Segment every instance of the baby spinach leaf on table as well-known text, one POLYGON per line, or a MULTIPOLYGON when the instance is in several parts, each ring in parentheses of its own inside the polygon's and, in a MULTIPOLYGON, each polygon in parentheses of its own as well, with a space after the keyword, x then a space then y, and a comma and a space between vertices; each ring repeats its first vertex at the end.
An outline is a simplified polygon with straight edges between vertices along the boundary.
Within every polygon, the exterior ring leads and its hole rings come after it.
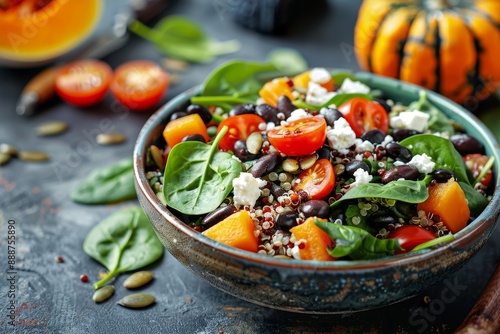
POLYGON ((84 181, 77 185, 71 194, 71 199, 76 202, 84 204, 107 204, 137 198, 134 182, 133 165, 132 159, 125 159, 113 165, 100 168, 92 172, 84 181))
POLYGON ((409 203, 419 203, 425 201, 429 196, 426 184, 426 180, 417 181, 407 180, 397 180, 385 184, 371 183, 359 185, 349 190, 338 200, 332 203, 330 207, 336 207, 347 200, 363 198, 378 198, 392 200, 403 201, 409 203))
POLYGON ((228 153, 219 151, 218 145, 228 129, 225 125, 221 130, 211 145, 193 141, 182 142, 174 146, 169 154, 164 173, 164 186, 163 190, 168 206, 186 214, 197 215, 204 214, 212 211, 220 205, 232 189, 232 182, 242 171, 241 164, 228 153))
POLYGON ((132 21, 129 27, 131 31, 155 44, 156 47, 164 53, 172 57, 194 62, 202 63, 212 61, 217 56, 237 51, 240 47, 240 41, 234 40, 220 42, 212 38, 205 33, 202 28, 193 21, 185 17, 179 16, 168 16, 157 23, 153 29, 136 20, 132 21))
POLYGON ((442 112, 428 100, 426 92, 422 90, 419 94, 419 100, 412 103, 408 106, 408 110, 417 110, 426 113, 430 116, 428 122, 428 126, 430 130, 438 132, 448 132, 450 136, 456 132, 453 126, 453 122, 442 112))
POLYGON ((331 105, 335 105, 337 107, 350 100, 357 97, 363 98, 368 100, 372 100, 373 96, 369 94, 353 93, 342 93, 334 96, 329 100, 321 105, 315 105, 309 104, 304 101, 299 99, 292 103, 298 108, 302 108, 312 110, 318 110, 324 107, 327 107, 331 105))
POLYGON ((267 80, 280 74, 277 68, 272 64, 234 60, 225 63, 214 70, 207 78, 203 84, 202 91, 200 96, 192 97, 191 101, 193 104, 210 105, 214 105, 219 106, 228 111, 232 106, 243 103, 255 103, 259 96, 259 91, 267 80))
POLYGON ((393 254, 395 250, 402 250, 397 239, 378 239, 365 230, 361 228, 353 226, 347 226, 334 223, 315 220, 315 224, 328 234, 331 239, 335 241, 335 248, 327 250, 330 255, 337 258, 341 257, 348 256, 354 260, 361 260, 375 258, 393 254))
POLYGON ((109 272, 104 278, 94 284, 94 289, 98 289, 104 285, 113 278, 121 273, 138 269, 150 264, 159 259, 163 253, 163 246, 157 237, 148 219, 140 207, 134 206, 135 207, 126 208, 111 215, 98 224, 89 232, 84 241, 83 248, 86 253, 107 268, 109 272))
POLYGON ((409 137, 400 142, 401 145, 409 149, 413 156, 419 154, 425 154, 431 157, 432 161, 436 164, 434 169, 443 168, 450 170, 455 174, 458 180, 470 184, 469 178, 468 178, 465 164, 460 154, 454 147, 451 141, 445 138, 429 134, 422 134, 409 137))

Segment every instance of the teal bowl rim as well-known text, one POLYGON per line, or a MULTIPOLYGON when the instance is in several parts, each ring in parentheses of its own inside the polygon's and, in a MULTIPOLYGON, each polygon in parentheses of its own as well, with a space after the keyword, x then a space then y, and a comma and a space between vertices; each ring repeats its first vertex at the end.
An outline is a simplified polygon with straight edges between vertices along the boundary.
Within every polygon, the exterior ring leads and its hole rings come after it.
POLYGON ((189 101, 190 97, 197 94, 201 91, 201 86, 196 86, 185 91, 173 98, 154 113, 144 125, 139 134, 134 150, 134 175, 138 191, 142 192, 157 212, 179 231, 207 247, 233 257, 263 265, 293 269, 305 270, 335 271, 354 270, 358 271, 369 270, 379 267, 396 266, 404 266, 430 260, 451 251, 459 251, 466 248, 482 238, 488 239, 492 233, 485 235, 486 230, 492 231, 497 222, 500 209, 500 146, 496 139, 488 128, 474 115, 459 105, 436 93, 415 85, 365 72, 354 72, 355 77, 363 82, 376 80, 378 84, 395 85, 414 94, 424 89, 430 100, 440 106, 451 110, 466 121, 475 124, 484 139, 488 154, 495 156, 495 189, 491 201, 482 213, 470 224, 455 234, 455 239, 443 245, 437 245, 431 248, 409 253, 376 259, 351 261, 344 260, 340 261, 296 260, 278 259, 231 247, 209 238, 193 230, 171 213, 159 200, 147 181, 143 168, 144 164, 143 158, 145 146, 152 144, 148 141, 148 135, 158 127, 165 124, 165 117, 177 107, 189 101), (489 147, 497 148, 490 152, 489 147), (495 218, 495 207, 497 216, 495 218))

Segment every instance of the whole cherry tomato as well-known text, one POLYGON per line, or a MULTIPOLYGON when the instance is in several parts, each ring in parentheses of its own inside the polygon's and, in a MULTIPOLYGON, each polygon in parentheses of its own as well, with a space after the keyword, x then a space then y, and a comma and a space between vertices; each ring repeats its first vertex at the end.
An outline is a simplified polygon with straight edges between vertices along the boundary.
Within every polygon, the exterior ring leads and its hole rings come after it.
MULTIPOLYGON (((476 153, 468 154, 463 157, 466 167, 470 170, 474 178, 477 178, 482 171, 484 166, 489 160, 488 156, 476 153)), ((492 170, 490 169, 485 175, 480 182, 482 184, 487 187, 491 182, 493 178, 492 170)))
POLYGON ((427 230, 419 226, 415 225, 405 225, 397 228, 393 230, 388 234, 387 238, 394 238, 398 240, 400 245, 403 250, 394 252, 397 254, 405 253, 410 251, 417 246, 425 242, 435 239, 434 234, 427 230))

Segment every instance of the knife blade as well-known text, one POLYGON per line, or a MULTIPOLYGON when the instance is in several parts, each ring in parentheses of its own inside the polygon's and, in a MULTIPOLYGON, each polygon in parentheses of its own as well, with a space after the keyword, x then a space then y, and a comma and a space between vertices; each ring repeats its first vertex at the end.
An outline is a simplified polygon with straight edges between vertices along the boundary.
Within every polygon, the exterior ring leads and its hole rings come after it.
POLYGON ((116 51, 127 43, 129 36, 127 28, 130 21, 136 18, 142 21, 149 21, 155 16, 161 13, 166 8, 169 1, 161 0, 134 0, 131 5, 115 14, 113 18, 113 26, 109 31, 96 36, 84 47, 66 62, 49 67, 36 75, 29 81, 22 91, 16 106, 16 113, 21 116, 33 116, 37 111, 39 107, 55 96, 55 82, 58 69, 65 63, 81 59, 92 58, 97 59, 102 58, 116 51))

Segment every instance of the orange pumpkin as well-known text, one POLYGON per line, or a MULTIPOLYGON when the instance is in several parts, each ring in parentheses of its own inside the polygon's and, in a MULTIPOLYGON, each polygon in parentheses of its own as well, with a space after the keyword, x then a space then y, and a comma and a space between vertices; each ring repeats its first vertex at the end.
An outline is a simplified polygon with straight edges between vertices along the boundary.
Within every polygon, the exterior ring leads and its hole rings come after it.
POLYGON ((451 1, 447 0, 395 0, 389 1, 365 0, 360 9, 355 31, 355 50, 359 65, 363 69, 377 74, 396 78, 419 85, 437 92, 459 103, 472 107, 476 106, 477 102, 490 96, 500 84, 500 77, 500 1, 466 0, 451 1))
POLYGON ((99 19, 102 6, 101 0, 91 0, 87 1, 77 0, 47 0, 43 1, 35 0, 13 0, 0 2, 0 25, 0 59, 7 63, 27 65, 33 62, 44 62, 66 53, 82 42, 93 30, 99 19))

